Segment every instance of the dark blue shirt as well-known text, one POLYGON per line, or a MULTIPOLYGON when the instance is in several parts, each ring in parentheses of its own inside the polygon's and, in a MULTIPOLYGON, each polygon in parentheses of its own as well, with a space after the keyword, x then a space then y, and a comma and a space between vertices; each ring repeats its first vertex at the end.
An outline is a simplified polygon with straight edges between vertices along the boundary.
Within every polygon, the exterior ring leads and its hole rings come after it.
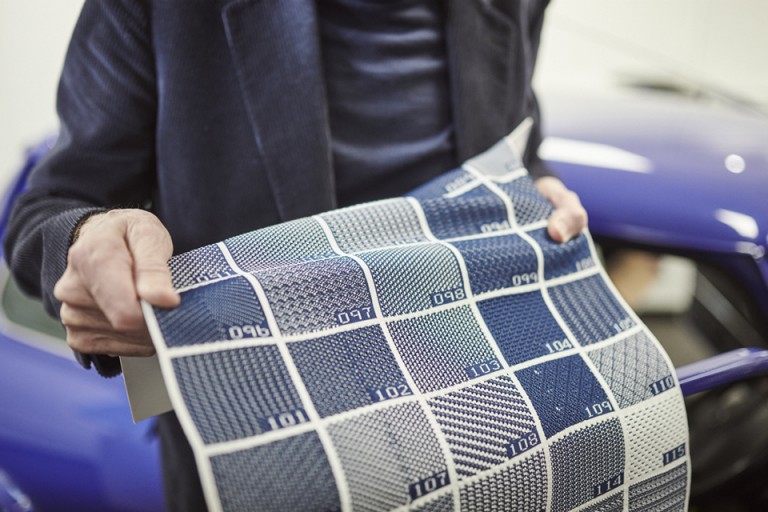
POLYGON ((439 0, 318 0, 321 45, 328 103, 337 194, 340 206, 375 198, 399 195, 455 166, 455 157, 443 6, 439 0))

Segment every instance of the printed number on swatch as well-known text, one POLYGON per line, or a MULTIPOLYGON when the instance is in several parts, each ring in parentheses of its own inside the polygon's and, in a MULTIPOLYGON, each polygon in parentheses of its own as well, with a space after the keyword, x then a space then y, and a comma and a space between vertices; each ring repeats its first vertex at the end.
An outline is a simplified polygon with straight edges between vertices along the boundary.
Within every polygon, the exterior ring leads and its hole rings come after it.
POLYGON ((594 262, 591 256, 580 260, 576 262, 576 267, 577 271, 581 271, 589 268, 594 267, 594 262))
POLYGON ((506 220, 499 222, 494 222, 483 224, 479 227, 482 233, 486 233, 505 230, 510 229, 511 227, 508 221, 506 220))
POLYGON ((489 374, 503 369, 498 359, 493 359, 488 361, 480 363, 470 367, 466 368, 467 375, 471 378, 474 378, 489 374))
POLYGON ((266 430, 275 430, 292 426, 307 422, 308 418, 305 411, 302 409, 297 409, 292 411, 288 411, 264 418, 263 417, 262 426, 266 430))
POLYGON ((375 317, 372 306, 363 306, 365 307, 356 308, 338 312, 336 314, 336 322, 340 325, 345 325, 370 319, 375 317))
POLYGON ((593 404, 593 405, 585 407, 587 418, 591 418, 595 417, 612 412, 613 412, 612 404, 608 401, 604 401, 602 402, 593 404))
POLYGON ((233 340, 248 338, 256 338, 269 337, 271 334, 269 329, 258 325, 245 325, 241 326, 233 326, 229 327, 228 332, 229 338, 233 340))
POLYGON ((229 277, 236 275, 235 271, 231 269, 226 269, 215 272, 206 272, 199 275, 195 277, 195 282, 198 284, 229 277))
POLYGON ((620 333, 625 331, 629 329, 634 326, 634 322, 631 318, 627 317, 613 324, 613 327, 616 333, 620 333))
POLYGON ((412 392, 407 384, 403 383, 395 385, 385 386, 377 389, 371 390, 369 392, 373 400, 377 402, 412 395, 412 392))
POLYGON ((445 304, 454 302, 459 300, 463 300, 466 296, 463 288, 460 287, 455 289, 432 293, 430 296, 431 300, 433 306, 439 306, 445 304))
POLYGON ((525 452, 539 444, 540 440, 537 432, 532 431, 520 438, 511 441, 507 447, 507 454, 510 459, 525 452))
POLYGON ((597 497, 621 486, 624 482, 624 473, 622 472, 610 479, 597 485, 593 489, 593 497, 597 497))
POLYGON ((672 375, 668 375, 663 378, 657 381, 650 384, 649 386, 651 393, 655 396, 676 386, 672 375))
POLYGON ((447 469, 417 482, 409 485, 409 493, 412 500, 414 500, 450 484, 450 479, 447 469))
POLYGON ((573 348, 572 344, 567 338, 562 340, 557 340, 550 342, 545 343, 546 348, 550 354, 555 353, 561 352, 565 350, 573 348))
POLYGON ((686 448, 684 443, 671 450, 667 452, 663 453, 663 465, 667 465, 682 457, 686 455, 686 448))
POLYGON ((534 283, 538 282, 538 274, 535 272, 528 272, 530 273, 517 274, 512 276, 512 285, 516 287, 534 283))

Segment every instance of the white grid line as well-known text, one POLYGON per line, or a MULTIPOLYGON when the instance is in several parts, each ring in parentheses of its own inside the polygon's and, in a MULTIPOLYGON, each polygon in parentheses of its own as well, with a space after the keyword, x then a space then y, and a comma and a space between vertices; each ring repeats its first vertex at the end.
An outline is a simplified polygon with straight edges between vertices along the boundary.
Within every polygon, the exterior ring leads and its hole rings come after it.
MULTIPOLYGON (((353 254, 347 254, 340 249, 330 228, 321 217, 315 217, 321 225, 332 247, 338 254, 348 256, 356 261, 363 270, 375 312, 388 345, 396 360, 417 402, 434 432, 442 453, 451 482, 457 482, 457 475, 449 447, 442 433, 435 417, 420 390, 417 386, 395 343, 382 312, 376 287, 370 270, 363 260, 353 254)), ((454 496, 456 511, 458 512, 458 496, 454 496)), ((456 488, 455 493, 459 493, 456 488)))
MULTIPOLYGON (((531 412, 536 420, 536 430, 540 440, 545 446, 544 453, 546 465, 547 479, 547 498, 546 508, 547 512, 551 511, 554 490, 553 473, 553 468, 550 450, 550 443, 543 430, 543 426, 540 418, 528 394, 515 374, 511 374, 513 379, 531 412)), ((514 233, 518 234, 522 238, 525 233, 520 229, 520 225, 517 221, 514 208, 509 197, 505 194, 481 172, 465 164, 464 169, 478 178, 493 193, 500 197, 505 207, 507 214, 507 219, 514 233)), ((537 252, 537 263, 538 281, 541 285, 542 294, 545 288, 543 266, 543 256, 537 252)))
POLYGON ((251 284, 260 302, 272 334, 274 343, 278 348, 292 383, 300 398, 304 410, 309 419, 309 423, 314 427, 325 453, 338 490, 342 510, 348 509, 350 505, 350 497, 344 472, 326 428, 320 420, 320 416, 316 409, 308 391, 284 340, 281 335, 277 321, 261 284, 252 274, 245 272, 237 265, 228 249, 224 244, 220 242, 220 248, 230 266, 239 274, 243 275, 251 284))
MULTIPOLYGON (((418 311, 382 317, 389 323, 418 318, 447 310, 454 309, 499 297, 528 293, 540 290, 546 287, 556 286, 578 281, 584 278, 600 274, 596 268, 589 268, 550 280, 522 286, 505 288, 482 293, 473 296, 470 289, 466 288, 468 284, 465 262, 456 248, 444 241, 435 239, 423 245, 435 244, 447 247, 457 258, 457 262, 463 271, 463 284, 465 288, 465 298, 441 305, 428 307, 418 311)), ((274 344, 273 336, 263 337, 215 340, 197 344, 169 347, 169 353, 171 357, 180 357, 248 347, 269 345, 274 344)), ((329 336, 369 326, 378 325, 379 319, 369 319, 350 324, 318 329, 305 333, 281 336, 286 343, 292 343, 316 338, 322 336, 329 336)), ((245 277, 252 283, 258 280, 258 273, 252 274, 243 271, 228 278, 245 277)), ((616 336, 620 336, 630 330, 626 330, 616 336)), ((349 253, 350 257, 360 253, 349 253)), ((608 341, 604 340, 593 345, 608 341)))
MULTIPOLYGON (((460 502, 459 488, 488 474, 496 473, 523 459, 517 457, 459 482, 450 448, 427 402, 430 397, 442 396, 505 375, 511 379, 534 418, 541 442, 537 448, 526 451, 525 458, 542 449, 546 460, 547 480, 547 508, 551 507, 553 492, 552 463, 548 447, 570 433, 613 417, 619 418, 624 434, 627 430, 624 417, 635 410, 650 407, 655 401, 668 398, 669 394, 665 392, 621 410, 609 386, 586 353, 612 344, 640 332, 646 333, 664 357, 668 367, 672 368, 671 362, 652 335, 643 328, 633 311, 628 308, 611 284, 600 265, 549 280, 544 279, 544 260, 542 248, 528 233, 546 226, 546 220, 519 227, 510 198, 493 183, 506 181, 491 179, 471 167, 465 166, 465 170, 477 178, 468 190, 483 184, 504 201, 511 228, 495 232, 438 240, 432 234, 424 213, 416 199, 409 197, 377 202, 406 201, 414 208, 427 241, 346 253, 339 248, 329 227, 320 216, 313 217, 320 224, 337 256, 317 259, 331 259, 345 256, 354 259, 363 269, 376 313, 375 319, 354 324, 300 335, 281 336, 274 316, 256 275, 240 269, 223 243, 218 244, 228 263, 237 274, 194 284, 179 290, 185 291, 230 279, 242 275, 251 283, 261 302, 272 337, 241 340, 227 340, 192 346, 167 348, 150 305, 142 304, 153 338, 163 340, 158 346, 158 354, 163 372, 169 385, 169 392, 176 405, 184 403, 172 365, 172 358, 252 346, 277 345, 286 362, 290 376, 302 400, 309 422, 243 439, 205 445, 196 429, 186 406, 176 410, 195 450, 197 460, 201 452, 211 456, 261 445, 316 429, 330 462, 342 500, 342 510, 348 510, 352 505, 341 465, 326 428, 332 424, 400 403, 419 402, 436 435, 449 471, 452 491, 439 490, 418 499, 420 504, 430 502, 450 492, 454 493, 454 505, 458 509, 460 502), (390 348, 414 395, 379 402, 320 419, 287 348, 288 343, 362 328, 380 324, 390 348), (470 307, 503 370, 428 393, 420 392, 402 359, 387 326, 388 322, 420 317, 466 305, 470 307), (467 298, 446 305, 390 317, 383 317, 370 270, 356 254, 425 244, 436 243, 448 248, 457 257, 467 298), (569 356, 578 353, 588 366, 610 400, 614 411, 575 424, 546 439, 536 411, 514 372, 543 362, 569 356), (529 292, 540 290, 549 310, 573 345, 574 349, 547 355, 510 367, 477 309, 477 302, 495 297, 529 292), (534 249, 538 263, 539 282, 532 286, 522 286, 473 295, 465 262, 460 252, 448 242, 481 239, 502 234, 518 234, 534 249), (634 327, 593 344, 581 346, 551 300, 548 288, 599 274, 635 322, 634 327)), ((220 506, 209 460, 206 456, 204 461, 197 461, 202 473, 209 476, 210 482, 203 482, 206 494, 220 506)), ((620 489, 624 494, 625 511, 628 507, 629 483, 627 477, 620 489)), ((661 473, 690 460, 687 450, 684 458, 662 468, 661 473)), ((625 471, 629 464, 629 443, 625 438, 625 471)), ((591 256, 597 261, 592 239, 587 235, 591 256)), ((688 471, 687 501, 690 493, 690 471, 688 471)), ((678 405, 682 407, 682 396, 676 391, 678 405)), ((597 498, 603 499, 619 490, 615 490, 597 498)), ((672 371, 678 391, 679 382, 672 371)), ((345 210, 365 207, 360 205, 345 210)), ((641 480, 652 477, 647 474, 641 480)))
POLYGON ((153 309, 150 304, 142 300, 141 304, 147 326, 154 343, 159 362, 169 396, 173 405, 180 423, 192 449, 200 477, 202 490, 209 508, 211 512, 222 512, 222 506, 210 459, 205 452, 205 444, 201 435, 198 431, 183 398, 173 365, 172 359, 167 355, 167 346, 153 309))
MULTIPOLYGON (((270 264, 252 271, 244 272, 257 274, 264 271, 270 271, 298 266, 311 262, 325 262, 341 258, 339 254, 335 254, 288 263, 270 264)), ((442 239, 449 243, 478 240, 495 237, 506 234, 515 234, 519 230, 506 229, 496 230, 442 239)), ((358 250, 351 253, 357 255, 385 250, 407 248, 428 245, 433 242, 429 240, 416 241, 393 245, 358 250)), ((181 293, 215 283, 229 280, 242 275, 235 273, 197 282, 177 288, 177 292, 181 293)), ((546 227, 546 221, 537 221, 520 228, 525 232, 535 231, 546 227)), ((417 202, 413 197, 402 197, 398 201, 412 200, 417 202)))

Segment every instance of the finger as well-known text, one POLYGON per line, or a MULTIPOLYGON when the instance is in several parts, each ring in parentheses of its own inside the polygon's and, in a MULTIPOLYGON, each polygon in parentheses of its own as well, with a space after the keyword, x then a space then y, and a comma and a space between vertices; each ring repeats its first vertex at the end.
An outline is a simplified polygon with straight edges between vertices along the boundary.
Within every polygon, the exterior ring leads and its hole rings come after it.
POLYGON ((60 319, 63 325, 70 328, 85 329, 105 331, 113 329, 109 321, 99 309, 79 307, 68 303, 63 303, 60 312, 60 319))
POLYGON ((126 236, 126 242, 133 256, 134 274, 138 296, 155 306, 168 308, 177 306, 180 301, 180 296, 173 287, 170 270, 167 263, 172 254, 172 243, 168 232, 157 219, 153 218, 135 222, 130 224, 126 236))
POLYGON ((559 243, 563 243, 578 235, 583 230, 586 225, 586 211, 580 206, 560 206, 550 217, 548 221, 548 235, 555 241, 559 243))
POLYGON ((90 228, 87 232, 81 230, 81 236, 71 248, 69 255, 69 264, 77 278, 88 292, 114 328, 129 331, 139 329, 144 323, 133 279, 133 261, 124 239, 125 227, 118 222, 104 221, 114 217, 109 212, 98 219, 98 225, 90 228))
POLYGON ((557 178, 550 176, 546 176, 536 180, 535 184, 541 194, 551 203, 557 208, 560 204, 562 202, 564 193, 568 191, 567 187, 557 178))
POLYGON ((550 216, 548 223, 548 233, 553 240, 562 243, 579 234, 587 225, 587 214, 577 194, 569 190, 559 179, 552 177, 543 177, 536 181, 537 187, 544 197, 551 202, 556 211, 550 216))
POLYGON ((96 307, 96 302, 84 286, 81 280, 72 266, 68 266, 63 275, 55 285, 53 290, 54 296, 59 302, 85 308, 92 308, 96 307))
POLYGON ((112 331, 95 331, 83 329, 67 328, 67 344, 75 351, 86 354, 108 354, 118 356, 125 356, 146 357, 154 354, 155 350, 147 333, 147 339, 134 337, 130 338, 119 335, 112 331))

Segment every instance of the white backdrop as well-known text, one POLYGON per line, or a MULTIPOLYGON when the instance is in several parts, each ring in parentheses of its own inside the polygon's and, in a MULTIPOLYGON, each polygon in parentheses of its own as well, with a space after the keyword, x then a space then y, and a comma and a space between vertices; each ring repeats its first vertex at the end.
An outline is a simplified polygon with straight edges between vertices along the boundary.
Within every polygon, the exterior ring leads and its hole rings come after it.
POLYGON ((4 185, 12 172, 19 168, 23 160, 23 150, 57 127, 55 111, 55 91, 67 44, 83 0, 0 0, 0 184, 4 185))

